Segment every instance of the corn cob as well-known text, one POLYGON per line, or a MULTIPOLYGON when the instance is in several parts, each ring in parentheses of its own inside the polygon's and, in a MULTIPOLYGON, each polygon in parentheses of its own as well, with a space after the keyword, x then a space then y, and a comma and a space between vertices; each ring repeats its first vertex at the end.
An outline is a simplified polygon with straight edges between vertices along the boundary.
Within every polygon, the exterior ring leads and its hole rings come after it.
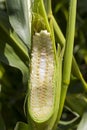
POLYGON ((35 35, 33 37, 33 41, 31 57, 31 67, 30 78, 29 87, 30 91, 29 102, 29 112, 32 119, 37 122, 43 122, 49 119, 52 115, 54 107, 54 97, 55 93, 53 80, 54 76, 54 63, 55 65, 54 57, 54 53, 53 49, 52 42, 50 35, 50 33, 45 30, 43 30, 39 33, 35 33, 35 35))

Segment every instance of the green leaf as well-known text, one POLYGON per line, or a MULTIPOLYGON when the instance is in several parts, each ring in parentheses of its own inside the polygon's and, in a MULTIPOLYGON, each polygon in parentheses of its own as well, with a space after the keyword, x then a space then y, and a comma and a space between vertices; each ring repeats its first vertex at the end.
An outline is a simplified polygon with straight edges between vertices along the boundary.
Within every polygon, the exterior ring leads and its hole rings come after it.
POLYGON ((82 73, 81 73, 79 68, 74 57, 73 58, 72 67, 72 71, 73 75, 77 77, 77 78, 81 80, 82 83, 85 90, 86 92, 87 90, 87 84, 84 79, 82 73))
POLYGON ((85 112, 82 117, 80 124, 78 126, 77 130, 87 130, 87 112, 85 112))
POLYGON ((24 82, 26 78, 27 80, 28 74, 28 68, 20 59, 13 49, 10 45, 4 42, 1 42, 0 40, 0 61, 6 64, 17 68, 21 70, 22 74, 23 74, 24 80, 24 82), (2 46, 3 43, 4 46, 2 46))
POLYGON ((14 130, 30 130, 28 124, 22 122, 18 122, 15 127, 14 130))
POLYGON ((83 94, 69 94, 71 95, 67 95, 66 100, 66 105, 71 108, 71 109, 77 113, 81 116, 83 115, 85 108, 86 110, 87 104, 87 96, 83 94))
POLYGON ((26 46, 22 43, 15 33, 11 31, 11 28, 9 23, 8 18, 5 12, 4 11, 0 11, 0 61, 6 64, 17 68, 20 69, 23 75, 24 79, 28 79, 26 78, 28 75, 28 65, 29 64, 28 61, 29 63, 28 59, 29 61, 28 54, 28 50, 26 46))
POLYGON ((10 22, 14 30, 20 37, 25 43, 26 44, 30 47, 31 41, 31 0, 6 0, 7 4, 7 6, 9 17, 10 22))

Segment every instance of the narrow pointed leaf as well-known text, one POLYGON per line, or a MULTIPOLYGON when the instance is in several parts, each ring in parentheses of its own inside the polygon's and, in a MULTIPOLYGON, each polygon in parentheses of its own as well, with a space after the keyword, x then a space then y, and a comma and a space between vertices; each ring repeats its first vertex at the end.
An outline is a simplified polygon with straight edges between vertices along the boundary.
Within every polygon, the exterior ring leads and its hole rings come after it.
POLYGON ((30 130, 28 124, 22 122, 18 122, 15 127, 14 130, 30 130))
POLYGON ((31 0, 6 0, 7 4, 8 11, 10 22, 14 30, 26 44, 30 46, 31 38, 31 0))
POLYGON ((16 67, 16 68, 20 69, 23 75, 23 78, 24 76, 27 80, 28 69, 27 64, 28 66, 28 51, 26 47, 20 40, 14 32, 11 32, 11 28, 7 17, 6 13, 2 11, 0 11, 0 61, 10 66, 16 67))

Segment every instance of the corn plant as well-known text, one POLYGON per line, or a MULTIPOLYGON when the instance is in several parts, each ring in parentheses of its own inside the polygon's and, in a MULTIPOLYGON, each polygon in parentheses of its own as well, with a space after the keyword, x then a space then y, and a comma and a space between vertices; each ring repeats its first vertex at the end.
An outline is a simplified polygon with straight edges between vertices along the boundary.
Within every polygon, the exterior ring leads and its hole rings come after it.
MULTIPOLYGON (((81 110, 79 113, 79 104, 81 104, 80 98, 76 97, 69 97, 69 100, 66 96, 71 79, 76 78, 82 82, 83 89, 86 93, 87 89, 87 84, 84 79, 75 59, 73 54, 74 42, 75 30, 76 24, 77 0, 70 0, 69 3, 68 16, 66 32, 66 36, 65 38, 53 14, 52 9, 52 0, 8 0, 4 1, 0 1, 2 5, 0 11, 0 76, 1 84, 10 87, 15 84, 15 80, 12 84, 9 78, 10 78, 6 71, 6 66, 11 72, 10 68, 13 69, 15 75, 20 71, 19 78, 22 74, 22 79, 23 86, 26 91, 26 95, 17 94, 19 99, 22 95, 24 99, 25 97, 24 106, 24 111, 26 118, 26 123, 21 121, 16 124, 14 130, 55 130, 59 129, 60 124, 65 124, 60 120, 64 108, 65 98, 66 100, 66 104, 69 104, 67 109, 76 115, 76 118, 66 124, 70 124, 79 120, 79 115, 83 114, 81 110), (75 99, 76 103, 76 108, 73 104, 75 99), (73 109, 69 109, 70 106, 73 109), (76 110, 76 113, 72 112, 76 110)), ((78 127, 79 130, 81 130, 83 123, 83 119, 78 127)), ((59 5, 57 9, 61 6, 59 5)), ((86 107, 83 105, 84 109, 86 107)), ((84 119, 86 117, 83 115, 84 119)), ((83 96, 82 100, 84 100, 83 96)))

